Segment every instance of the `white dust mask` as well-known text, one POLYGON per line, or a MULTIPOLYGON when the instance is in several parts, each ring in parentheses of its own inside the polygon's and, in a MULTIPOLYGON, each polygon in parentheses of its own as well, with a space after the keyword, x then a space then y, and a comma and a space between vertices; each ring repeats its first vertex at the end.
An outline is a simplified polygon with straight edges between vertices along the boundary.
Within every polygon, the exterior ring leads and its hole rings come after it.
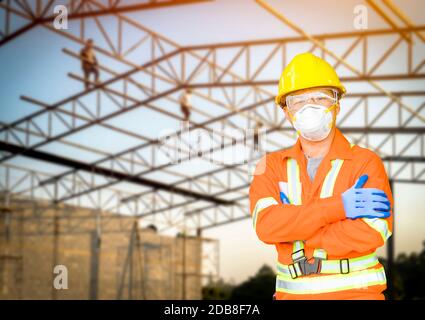
POLYGON ((328 108, 320 105, 314 104, 307 104, 300 109, 300 110, 296 112, 293 118, 293 126, 301 136, 308 140, 313 141, 320 141, 326 138, 329 134, 331 130, 332 126, 333 119, 331 110, 335 105, 328 108))

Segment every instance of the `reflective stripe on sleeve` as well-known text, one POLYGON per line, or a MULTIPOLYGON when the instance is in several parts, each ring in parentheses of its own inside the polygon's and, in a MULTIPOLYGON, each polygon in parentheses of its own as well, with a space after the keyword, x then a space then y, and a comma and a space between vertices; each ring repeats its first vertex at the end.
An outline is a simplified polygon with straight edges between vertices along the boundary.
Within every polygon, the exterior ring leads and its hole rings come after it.
POLYGON ((379 218, 362 218, 363 221, 367 223, 370 227, 379 232, 384 242, 390 237, 392 233, 389 229, 387 220, 379 218))
POLYGON ((279 203, 272 197, 265 197, 267 198, 262 198, 258 200, 255 206, 252 217, 253 221, 253 226, 255 230, 256 228, 257 218, 260 211, 272 205, 275 205, 279 203))
POLYGON ((316 294, 340 291, 354 289, 365 289, 371 286, 378 285, 386 285, 386 278, 384 269, 382 267, 377 269, 369 269, 348 273, 350 274, 331 275, 316 277, 301 277, 293 279, 289 276, 278 274, 276 278, 276 291, 294 294, 316 294))

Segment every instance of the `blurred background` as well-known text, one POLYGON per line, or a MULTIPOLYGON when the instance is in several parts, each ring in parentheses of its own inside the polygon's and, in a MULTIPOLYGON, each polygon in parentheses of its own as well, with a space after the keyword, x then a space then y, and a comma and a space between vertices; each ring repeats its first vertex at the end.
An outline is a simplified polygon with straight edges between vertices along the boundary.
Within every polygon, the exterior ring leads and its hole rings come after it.
POLYGON ((389 176, 395 202, 394 235, 378 252, 386 269, 389 288, 385 294, 391 299, 423 299, 425 284, 424 148, 425 118, 425 2, 417 0, 329 0, 267 1, 285 20, 279 19, 253 0, 1 0, 0 8, 0 299, 237 299, 246 298, 271 299, 274 289, 276 257, 275 248, 260 241, 253 230, 247 195, 253 167, 262 154, 290 147, 296 139, 291 126, 273 102, 281 72, 295 54, 309 51, 325 59, 334 66, 348 92, 341 102, 337 125, 350 141, 373 150, 381 156, 389 176))

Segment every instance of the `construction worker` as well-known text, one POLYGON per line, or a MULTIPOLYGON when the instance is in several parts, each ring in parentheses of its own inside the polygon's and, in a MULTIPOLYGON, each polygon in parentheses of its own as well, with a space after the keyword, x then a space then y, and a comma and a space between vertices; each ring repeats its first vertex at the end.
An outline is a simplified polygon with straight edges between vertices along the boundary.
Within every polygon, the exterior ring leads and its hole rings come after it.
POLYGON ((335 125, 340 108, 339 99, 347 92, 333 68, 325 61, 309 53, 304 53, 294 57, 283 71, 275 101, 283 110, 285 115, 297 132, 298 138, 295 144, 290 148, 267 154, 258 162, 249 191, 250 207, 254 228, 259 239, 265 243, 275 245, 278 254, 276 287, 274 298, 278 300, 291 299, 384 299, 383 292, 386 288, 385 270, 378 260, 375 251, 391 236, 393 199, 387 175, 381 159, 373 151, 350 143, 335 125))
POLYGON ((89 78, 91 73, 93 73, 95 77, 95 82, 98 83, 99 81, 99 74, 98 63, 94 52, 93 45, 93 40, 89 38, 86 42, 85 46, 80 52, 80 57, 82 65, 82 68, 84 75, 85 90, 89 89, 90 83, 89 78))
POLYGON ((180 98, 180 104, 181 110, 184 116, 184 121, 189 121, 190 116, 191 112, 191 99, 192 93, 191 89, 188 89, 184 91, 180 98))

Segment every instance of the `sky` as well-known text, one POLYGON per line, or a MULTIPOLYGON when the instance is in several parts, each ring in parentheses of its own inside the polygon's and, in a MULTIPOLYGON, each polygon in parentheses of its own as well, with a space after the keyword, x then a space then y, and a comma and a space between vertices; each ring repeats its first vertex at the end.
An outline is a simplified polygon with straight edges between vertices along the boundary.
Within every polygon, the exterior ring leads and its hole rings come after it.
MULTIPOLYGON (((37 107, 21 100, 20 96, 25 95, 47 103, 58 101, 81 90, 81 84, 67 77, 68 72, 79 73, 79 62, 63 53, 64 48, 78 52, 82 46, 40 27, 32 30, 0 48, 0 121, 8 123, 39 109, 37 107)), ((144 26, 182 46, 295 36, 294 32, 250 0, 217 0, 210 3, 175 7, 127 14, 144 26)), ((239 282, 254 274, 264 263, 275 267, 276 257, 275 247, 260 242, 254 233, 250 219, 203 231, 204 236, 220 239, 220 273, 225 280, 239 282), (235 254, 238 258, 235 264, 235 254)), ((309 33, 314 34, 353 31, 353 8, 364 2, 352 0, 340 1, 323 0, 273 1, 268 2, 309 33)), ((425 239, 425 223, 423 207, 425 195, 425 188, 419 184, 396 183, 394 191, 396 224, 395 231, 395 243, 396 253, 418 251, 425 239)), ((139 141, 108 132, 104 129, 93 128, 69 137, 72 141, 92 144, 114 152, 136 145, 139 141)), ((156 115, 143 109, 112 121, 155 138, 164 129, 175 129, 177 124, 160 117, 158 121, 144 121, 141 127, 140 119, 152 119, 156 115)), ((402 8, 405 14, 417 24, 424 24, 425 1, 398 1, 393 2, 402 8)), ((29 161, 19 156, 13 163, 60 173, 64 168, 29 161)), ((387 28, 385 22, 369 9, 368 29, 387 28)), ((394 90, 413 90, 423 88, 424 81, 413 81, 401 89, 396 82, 386 84, 394 90)), ((74 151, 54 143, 42 148, 47 151, 57 152, 70 157, 74 151)), ((415 59, 423 59, 425 55, 425 45, 417 43, 415 59)), ((385 47, 388 43, 371 43, 370 60, 374 59, 373 45, 385 47)), ((103 45, 100 34, 91 34, 98 45, 103 45)), ((130 44, 135 31, 129 30, 125 38, 130 44)), ((349 90, 360 91, 365 89, 350 83, 349 90)), ((150 56, 146 53, 140 56, 140 62, 148 61, 150 56)), ((110 63, 115 69, 124 71, 126 67, 110 63)), ((397 63, 386 64, 384 68, 398 68, 397 63)), ((408 101, 415 106, 423 100, 412 99, 408 101)), ((282 70, 271 70, 274 79, 282 70)), ((95 160, 94 156, 87 154, 85 160, 95 160)), ((100 62, 106 62, 107 58, 100 56, 100 62)), ((390 115, 386 118, 389 123, 394 120, 390 115)), ((379 249, 379 253, 385 256, 385 249, 379 249)), ((350 107, 347 101, 346 110, 350 107)))

